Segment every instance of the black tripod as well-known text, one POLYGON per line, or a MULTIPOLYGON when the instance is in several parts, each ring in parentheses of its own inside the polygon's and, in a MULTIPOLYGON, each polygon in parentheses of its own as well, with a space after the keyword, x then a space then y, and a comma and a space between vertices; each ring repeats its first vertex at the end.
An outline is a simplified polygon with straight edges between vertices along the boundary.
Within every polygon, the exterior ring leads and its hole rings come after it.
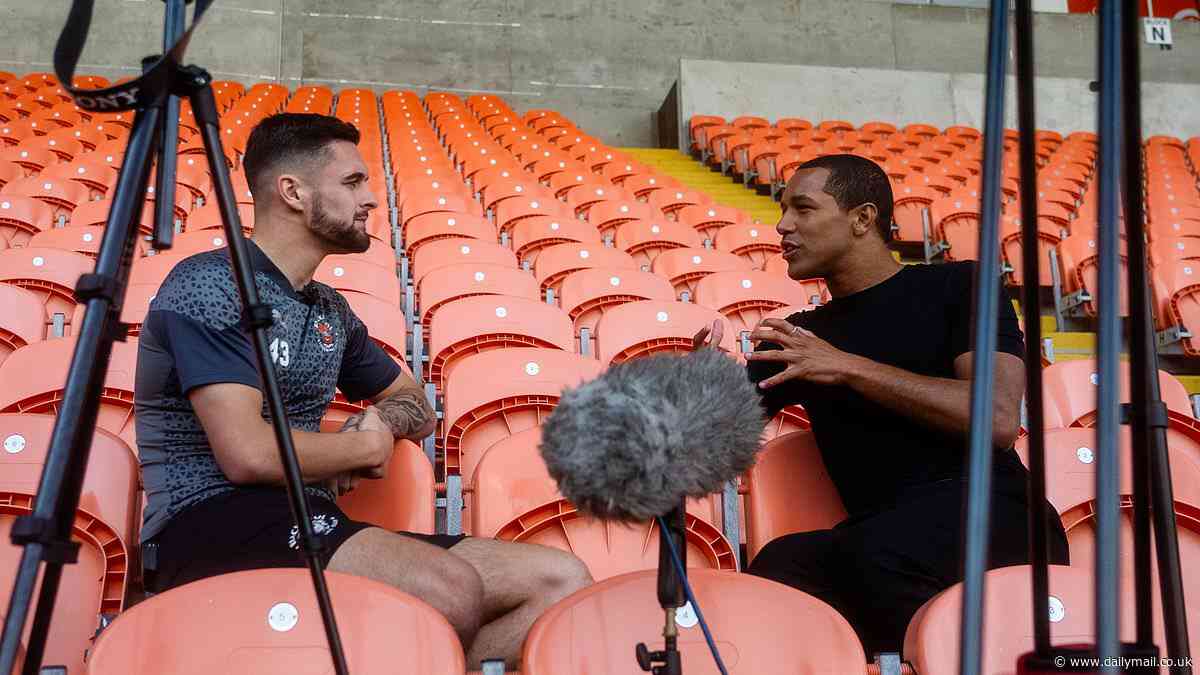
POLYGON ((208 72, 198 67, 180 65, 192 33, 212 0, 195 0, 193 26, 185 30, 187 0, 165 0, 164 54, 144 59, 142 78, 101 90, 77 90, 72 81, 86 39, 93 8, 93 0, 76 0, 55 49, 55 71, 62 85, 82 108, 96 112, 136 110, 133 125, 94 271, 79 278, 75 296, 87 305, 32 513, 17 520, 12 529, 12 543, 24 547, 0 640, 0 673, 12 674, 42 562, 45 566, 29 642, 25 649, 24 675, 38 674, 64 565, 76 562, 78 547, 70 538, 96 423, 102 385, 114 341, 126 337, 119 318, 138 233, 137 227, 153 161, 158 163, 156 194, 169 196, 157 200, 154 248, 170 248, 172 237, 172 199, 175 176, 180 98, 188 97, 202 135, 246 321, 249 328, 284 470, 292 513, 298 526, 300 547, 310 569, 336 672, 345 675, 348 671, 319 557, 321 544, 312 527, 308 502, 266 339, 266 328, 272 324, 271 308, 260 304, 220 138, 220 122, 208 72))

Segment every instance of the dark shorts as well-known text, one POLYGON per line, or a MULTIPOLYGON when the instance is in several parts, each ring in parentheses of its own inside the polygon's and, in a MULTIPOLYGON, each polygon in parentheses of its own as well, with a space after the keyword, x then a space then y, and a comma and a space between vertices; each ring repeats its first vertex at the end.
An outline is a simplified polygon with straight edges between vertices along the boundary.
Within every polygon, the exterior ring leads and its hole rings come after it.
MULTIPOLYGON (((281 489, 239 489, 212 497, 188 508, 173 517, 166 529, 148 542, 153 547, 146 551, 147 590, 160 591, 207 577, 244 570, 277 567, 307 567, 307 562, 301 555, 297 539, 298 529, 292 516, 286 492, 281 489)), ((324 538, 321 564, 327 566, 339 547, 359 531, 376 526, 369 523, 352 520, 333 501, 309 494, 309 501, 314 530, 324 538)), ((404 535, 447 549, 462 541, 466 536, 398 532, 404 535)))

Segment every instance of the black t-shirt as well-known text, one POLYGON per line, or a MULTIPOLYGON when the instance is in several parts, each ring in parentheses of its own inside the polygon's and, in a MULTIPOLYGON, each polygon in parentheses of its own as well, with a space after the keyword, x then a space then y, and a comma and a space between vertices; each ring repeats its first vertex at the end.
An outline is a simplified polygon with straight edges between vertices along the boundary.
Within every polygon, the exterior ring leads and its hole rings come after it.
MULTIPOLYGON (((799 404, 805 408, 828 472, 851 516, 873 512, 920 494, 922 488, 938 481, 965 478, 969 439, 936 431, 870 400, 850 388, 789 381, 764 392, 762 401, 770 417, 788 405, 799 404)), ((788 322, 805 328, 840 350, 921 375, 954 379, 954 360, 972 349, 973 327, 972 314, 974 262, 960 262, 937 265, 910 265, 875 286, 832 301, 813 310, 788 316, 788 322)), ((1024 358, 1023 336, 1006 290, 1001 289, 997 351, 1024 358)), ((1024 495, 1026 474, 1020 460, 1010 448, 996 453, 995 491, 1024 495)), ((783 370, 783 364, 772 362, 750 362, 749 377, 756 383, 783 370)), ((757 349, 780 349, 775 343, 761 343, 757 349)))

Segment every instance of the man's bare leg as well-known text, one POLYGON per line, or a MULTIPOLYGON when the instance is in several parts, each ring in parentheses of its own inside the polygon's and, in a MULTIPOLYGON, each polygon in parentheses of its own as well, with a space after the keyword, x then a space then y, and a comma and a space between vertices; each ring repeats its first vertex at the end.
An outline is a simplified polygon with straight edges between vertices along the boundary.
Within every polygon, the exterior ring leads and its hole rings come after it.
POLYGON ((483 582, 474 568, 462 559, 437 546, 416 539, 377 528, 369 528, 356 533, 338 548, 328 566, 327 570, 361 576, 385 583, 424 601, 443 614, 457 633, 465 650, 470 648, 480 629, 483 606, 483 582))
POLYGON ((449 553, 472 565, 482 580, 483 596, 482 625, 467 655, 468 668, 478 669, 483 659, 504 659, 509 669, 519 669, 521 650, 527 633, 534 622, 545 610, 563 598, 594 583, 585 565, 575 556, 560 550, 537 545, 469 538, 451 548, 449 553))

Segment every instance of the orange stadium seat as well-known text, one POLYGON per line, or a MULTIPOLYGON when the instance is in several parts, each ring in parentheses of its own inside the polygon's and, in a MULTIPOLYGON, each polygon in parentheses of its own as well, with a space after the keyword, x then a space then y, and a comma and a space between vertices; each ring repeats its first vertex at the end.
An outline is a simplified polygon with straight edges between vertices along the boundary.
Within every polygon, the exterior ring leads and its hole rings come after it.
POLYGON ((622 187, 639 199, 648 200, 649 196, 657 190, 680 187, 681 185, 677 180, 671 177, 659 174, 646 173, 629 176, 622 182, 622 187))
POLYGON ((935 235, 930 222, 930 232, 925 232, 925 211, 939 196, 937 192, 925 187, 905 183, 896 187, 894 193, 893 240, 899 243, 922 242, 935 235))
POLYGON ((539 254, 533 271, 543 293, 553 291, 557 294, 565 277, 574 271, 598 267, 621 269, 638 269, 636 261, 628 254, 606 246, 585 243, 560 244, 543 249, 539 254))
POLYGON ((599 320, 607 309, 620 304, 642 300, 674 301, 675 297, 673 287, 663 278, 647 272, 620 268, 597 267, 573 272, 565 277, 561 286, 560 305, 572 319, 576 333, 585 328, 594 331, 599 320))
POLYGON ((664 189, 653 192, 649 198, 648 203, 661 209, 668 218, 678 220, 678 212, 685 207, 712 203, 710 198, 704 194, 693 190, 681 189, 664 189))
MULTIPOLYGON (((867 673, 865 651, 849 623, 828 605, 804 593, 758 577, 711 570, 693 570, 688 577, 731 673, 824 672, 857 675, 867 673), (804 640, 793 639, 802 633, 804 640)), ((583 590, 556 604, 534 624, 523 647, 522 672, 526 675, 574 674, 589 675, 622 672, 632 660, 629 645, 645 642, 653 650, 662 647, 663 612, 656 597, 657 572, 645 571, 615 577, 583 590)), ((699 626, 680 627, 679 648, 686 672, 717 672, 699 626)))
POLYGON ((454 363, 469 355, 495 349, 514 347, 554 348, 574 351, 574 335, 572 323, 565 312, 540 300, 494 295, 480 295, 450 301, 441 306, 428 327, 430 357, 428 379, 440 389, 444 388, 444 377, 454 363))
MULTIPOLYGON (((33 413, 56 413, 62 400, 68 371, 76 343, 72 336, 32 343, 13 352, 0 366, 0 379, 7 385, 0 393, 0 412, 33 413)), ((137 340, 114 343, 110 363, 105 375, 97 422, 98 427, 118 436, 131 448, 137 448, 133 415, 133 396, 137 349, 137 340)))
POLYGON ((370 337, 393 359, 407 368, 406 349, 406 327, 404 315, 396 305, 364 293, 353 292, 340 293, 347 301, 351 309, 367 328, 370 337))
POLYGON ((748 215, 736 208, 715 204, 698 204, 681 208, 676 215, 678 221, 693 228, 706 239, 713 240, 720 229, 730 225, 749 221, 748 215))
MULTIPOLYGON (((72 539, 81 545, 77 563, 64 566, 42 663, 67 667, 67 672, 82 672, 85 657, 99 628, 123 610, 127 585, 132 579, 132 549, 136 546, 139 521, 138 466, 134 453, 122 441, 100 429, 93 434, 90 457, 72 527, 72 539)), ((0 414, 0 433, 6 451, 0 459, 0 494, 4 505, 0 522, 4 543, 0 548, 0 580, 10 586, 22 550, 10 544, 8 534, 16 517, 32 514, 34 498, 48 451, 55 417, 48 415, 26 414, 0 414)))
MULTIPOLYGON (((189 214, 186 226, 187 231, 192 232, 199 230, 218 229, 223 229, 224 225, 216 200, 197 208, 189 214)), ((237 210, 242 226, 243 232, 248 236, 252 233, 254 224, 254 212, 252 204, 237 203, 237 210)), ((152 228, 146 233, 152 233, 153 221, 153 213, 152 209, 146 209, 143 214, 143 227, 152 228)), ((78 210, 73 214, 73 218, 78 214, 78 210)))
POLYGON ((75 182, 55 179, 45 179, 35 176, 9 182, 0 192, 0 199, 10 196, 32 197, 44 203, 52 209, 54 219, 63 225, 69 220, 71 212, 79 205, 89 201, 88 189, 75 182))
MULTIPOLYGON (((586 564, 594 579, 601 580, 632 571, 657 568, 658 528, 646 523, 634 525, 607 522, 583 516, 559 492, 540 455, 540 426, 516 433, 496 443, 486 450, 475 471, 471 487, 464 490, 469 509, 470 531, 479 536, 547 546, 572 552, 586 564)), ((686 520, 689 568, 736 570, 736 558, 733 549, 712 524, 721 514, 717 500, 711 497, 689 501, 686 520)))
POLYGON ((0 195, 0 237, 9 247, 24 246, 36 234, 53 226, 55 219, 54 211, 42 201, 29 197, 9 195, 0 195))
POLYGON ((513 252, 497 243, 478 240, 468 241, 450 239, 430 242, 419 249, 411 260, 411 273, 414 283, 419 287, 424 276, 432 271, 446 266, 465 263, 499 265, 516 269, 518 265, 516 257, 513 252))
POLYGON ((432 534, 435 530, 435 480, 433 466, 418 446, 410 441, 403 440, 396 443, 384 478, 360 481, 356 489, 338 499, 338 505, 350 518, 390 530, 432 534))
POLYGON ((952 193, 951 196, 933 202, 929 207, 930 221, 935 224, 938 240, 946 243, 945 255, 948 260, 977 260, 979 223, 982 217, 980 202, 976 194, 952 193))
MULTIPOLYGON (((718 319, 728 326, 728 322, 715 310, 692 303, 657 300, 645 300, 625 303, 608 308, 596 325, 596 353, 603 364, 616 363, 657 353, 690 351, 693 337, 700 329, 712 326, 718 319)), ((720 347, 732 353, 736 351, 736 337, 733 330, 727 327, 720 347)))
MULTIPOLYGON (((87 671, 90 675, 171 671, 180 675, 200 675, 213 672, 300 672, 317 668, 331 669, 325 635, 308 571, 302 569, 261 569, 218 576, 187 584, 150 598, 119 617, 99 638, 89 659, 87 671)), ((396 667, 397 654, 404 655, 404 669, 413 672, 465 672, 463 648, 448 621, 429 605, 387 585, 362 577, 327 571, 329 590, 350 669, 356 672, 385 672, 396 667)))
MULTIPOLYGON (((1022 284, 1024 267, 1023 262, 1021 224, 1020 218, 1002 216, 1000 224, 1001 247, 1005 268, 1005 278, 1008 285, 1017 286, 1022 284)), ((1053 283, 1049 252, 1055 248, 1061 239, 1061 231, 1057 223, 1039 216, 1038 221, 1038 230, 1039 286, 1050 287, 1053 283)))
POLYGON ((85 157, 73 162, 53 165, 40 172, 39 177, 49 179, 73 181, 80 184, 89 190, 88 200, 93 201, 103 199, 116 184, 117 172, 112 166, 104 163, 89 161, 85 157))
POLYGON ((812 433, 808 431, 799 431, 779 436, 765 443, 753 466, 744 476, 746 516, 747 559, 751 560, 773 539, 792 533, 829 529, 846 518, 847 514, 837 491, 828 474, 812 433), (803 508, 798 507, 802 498, 803 508))
POLYGON ((359 255, 334 255, 326 257, 321 263, 314 274, 313 279, 326 284, 339 291, 354 291, 372 295, 386 302, 398 306, 401 297, 400 286, 394 267, 389 268, 378 265, 359 255))
MULTIPOLYGON (((81 227, 72 226, 61 228, 52 228, 39 233, 29 240, 28 246, 34 248, 47 248, 78 252, 93 258, 97 257, 104 231, 104 226, 85 226, 81 227)), ((135 256, 139 257, 144 255, 148 247, 147 242, 140 238, 135 241, 135 256)))
POLYGON ((442 431, 446 475, 462 475, 464 484, 469 485, 473 470, 487 448, 512 434, 539 425, 556 404, 563 388, 575 386, 598 375, 604 366, 594 359, 558 349, 506 348, 467 356, 453 364, 446 373, 442 431))
POLYGON ((780 236, 774 227, 765 224, 743 222, 724 227, 719 230, 713 243, 717 250, 734 254, 744 259, 755 269, 763 269, 770 258, 779 257, 782 251, 780 236))
MULTIPOLYGON (((1043 369, 1044 409, 1044 424, 1047 429, 1074 427, 1093 427, 1096 422, 1096 396, 1099 379, 1094 359, 1059 361, 1043 369)), ((1184 385, 1167 371, 1159 371, 1160 392, 1173 424, 1195 426, 1190 399, 1184 385)), ((1129 401, 1129 362, 1122 362, 1119 371, 1121 398, 1124 403, 1129 401)))
POLYGON ((22 287, 39 296, 44 303, 46 324, 54 330, 53 334, 61 335, 65 326, 69 326, 77 304, 74 290, 80 275, 93 271, 94 261, 83 254, 51 248, 26 248, 0 251, 0 283, 22 287))
POLYGON ((39 342, 47 337, 44 306, 41 298, 28 290, 7 284, 0 284, 0 306, 4 306, 4 312, 0 322, 0 364, 13 352, 29 344, 39 342))
POLYGON ((513 266, 469 262, 444 266, 430 272, 421 279, 418 288, 418 297, 420 301, 420 312, 417 318, 419 323, 429 326, 437 310, 447 303, 456 299, 480 295, 503 295, 537 300, 540 295, 537 282, 532 275, 513 266))
POLYGON ((178 262, 182 260, 187 256, 174 252, 168 251, 134 260, 130 273, 128 284, 146 284, 158 288, 166 277, 178 262))
POLYGON ((716 310, 725 316, 736 335, 751 331, 772 311, 781 307, 800 305, 819 305, 829 300, 829 294, 822 279, 814 279, 798 282, 760 271, 744 271, 717 272, 700 279, 696 284, 694 302, 698 305, 716 310))
POLYGON ((702 244, 698 233, 686 225, 663 218, 649 219, 636 218, 624 222, 616 227, 613 246, 631 255, 643 271, 650 271, 654 261, 662 251, 674 248, 700 248, 702 244))
MULTIPOLYGON (((1017 657, 1034 649, 1032 618, 1031 572, 1027 565, 1000 568, 986 572, 983 622, 987 636, 983 646, 981 672, 988 673, 1014 672, 1017 657)), ((903 647, 904 657, 920 675, 948 675, 959 672, 959 648, 963 585, 959 583, 936 595, 917 611, 909 624, 903 647)), ((1049 578, 1051 643, 1055 645, 1094 644, 1094 584, 1092 570, 1076 566, 1051 565, 1049 578)), ((1131 642, 1133 622, 1131 594, 1125 590, 1121 603, 1123 637, 1131 642)))
POLYGON ((561 243, 587 243, 597 246, 602 242, 594 226, 571 217, 536 215, 521 219, 511 230, 511 246, 523 266, 533 267, 541 250, 561 243))
POLYGON ((654 261, 652 271, 668 279, 681 297, 684 292, 694 296, 696 283, 705 276, 716 272, 733 271, 751 271, 751 264, 735 254, 701 248, 676 248, 662 252, 654 261))
POLYGON ((483 217, 453 212, 433 212, 418 216, 407 222, 403 237, 406 255, 411 258, 421 245, 444 239, 477 239, 489 242, 496 242, 496 227, 483 217))
MULTIPOLYGON (((1061 240, 1056 249, 1061 278, 1061 294, 1065 310, 1077 305, 1089 316, 1096 316, 1095 296, 1098 289, 1098 241, 1095 233, 1082 232, 1075 233, 1061 240)), ((1128 287, 1122 282, 1119 286, 1119 307, 1121 316, 1128 316, 1128 287)), ((1118 273, 1120 279, 1125 279, 1127 262, 1122 246, 1120 257, 1121 269, 1118 273)))
POLYGON ((665 220, 665 215, 656 208, 635 199, 609 199, 592 204, 588 211, 588 221, 595 226, 602 236, 608 235, 623 223, 638 219, 653 221, 660 221, 665 220))
POLYGON ((503 235, 509 235, 516 226, 525 220, 542 216, 549 216, 561 218, 572 218, 570 207, 557 200, 548 188, 540 188, 531 195, 503 200, 496 205, 495 218, 499 232, 503 235))

